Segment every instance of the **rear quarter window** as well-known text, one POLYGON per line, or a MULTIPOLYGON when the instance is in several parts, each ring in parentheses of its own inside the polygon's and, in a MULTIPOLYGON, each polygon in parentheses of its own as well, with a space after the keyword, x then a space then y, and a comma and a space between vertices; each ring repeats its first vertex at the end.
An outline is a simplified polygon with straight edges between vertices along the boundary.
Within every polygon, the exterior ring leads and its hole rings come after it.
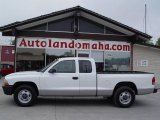
POLYGON ((88 60, 79 60, 79 72, 82 73, 91 73, 92 71, 92 66, 90 61, 88 60))

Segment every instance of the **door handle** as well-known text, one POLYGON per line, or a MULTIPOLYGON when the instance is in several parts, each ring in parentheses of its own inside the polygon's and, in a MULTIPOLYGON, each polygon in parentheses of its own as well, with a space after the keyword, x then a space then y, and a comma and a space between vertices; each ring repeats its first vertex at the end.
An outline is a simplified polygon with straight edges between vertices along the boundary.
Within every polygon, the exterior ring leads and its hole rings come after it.
POLYGON ((73 80, 77 80, 79 78, 77 77, 72 77, 73 80))

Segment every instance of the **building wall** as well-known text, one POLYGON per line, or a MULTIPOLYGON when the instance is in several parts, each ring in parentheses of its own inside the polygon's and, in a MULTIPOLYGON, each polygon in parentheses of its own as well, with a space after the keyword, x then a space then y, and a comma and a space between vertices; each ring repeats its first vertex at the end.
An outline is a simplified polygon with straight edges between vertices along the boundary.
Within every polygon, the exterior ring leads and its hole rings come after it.
POLYGON ((6 46, 2 45, 4 46, 0 46, 0 61, 1 63, 5 63, 14 65, 14 61, 15 51, 15 47, 10 45, 6 46))
POLYGON ((135 44, 133 48, 133 70, 135 71, 139 71, 150 72, 155 73, 156 79, 157 81, 158 79, 158 84, 160 84, 160 49, 158 49, 151 47, 141 45, 137 45, 135 44))
POLYGON ((2 51, 1 56, 1 60, 5 62, 14 62, 14 51, 15 53, 14 48, 15 50, 14 46, 2 46, 2 50, 1 53, 2 51))

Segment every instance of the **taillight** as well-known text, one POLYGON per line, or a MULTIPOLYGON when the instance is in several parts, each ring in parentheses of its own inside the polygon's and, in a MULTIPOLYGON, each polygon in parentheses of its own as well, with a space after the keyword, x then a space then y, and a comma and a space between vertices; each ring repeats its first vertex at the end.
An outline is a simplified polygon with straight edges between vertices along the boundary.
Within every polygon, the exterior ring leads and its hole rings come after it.
POLYGON ((154 86, 156 81, 154 76, 152 79, 152 86, 153 84, 154 86))

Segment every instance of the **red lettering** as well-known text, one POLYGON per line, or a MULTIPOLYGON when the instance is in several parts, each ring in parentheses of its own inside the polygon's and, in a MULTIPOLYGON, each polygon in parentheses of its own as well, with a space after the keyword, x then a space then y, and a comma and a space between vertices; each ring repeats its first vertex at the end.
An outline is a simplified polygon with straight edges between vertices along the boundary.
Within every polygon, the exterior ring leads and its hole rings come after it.
POLYGON ((67 43, 65 42, 61 42, 61 48, 67 48, 67 43))
POLYGON ((34 48, 38 47, 41 48, 39 47, 46 48, 44 47, 53 48, 63 48, 74 49, 74 48, 87 50, 92 49, 96 50, 117 51, 130 51, 130 49, 131 49, 129 44, 118 44, 118 42, 116 43, 117 42, 111 43, 113 42, 108 42, 106 45, 105 42, 101 41, 94 42, 90 43, 89 41, 83 41, 79 42, 72 39, 69 41, 58 41, 60 40, 55 41, 55 40, 51 38, 52 39, 48 39, 48 41, 35 39, 29 39, 27 40, 23 38, 24 39, 21 39, 19 43, 19 47, 29 47, 27 48, 36 47, 34 48))
POLYGON ((22 46, 27 47, 26 41, 23 39, 20 44, 19 46, 22 46))
POLYGON ((120 50, 118 51, 122 50, 122 45, 118 45, 117 48, 117 50, 120 50))
POLYGON ((30 47, 34 47, 34 41, 28 41, 28 46, 30 47))
POLYGON ((39 44, 39 42, 41 41, 37 40, 35 42, 37 47, 41 46, 39 44))
POLYGON ((50 47, 51 49, 52 45, 52 41, 53 40, 49 39, 49 43, 48 47, 50 47))
POLYGON ((88 43, 82 43, 82 49, 90 49, 90 44, 88 43))
POLYGON ((109 50, 109 44, 105 44, 105 50, 109 50))
POLYGON ((42 47, 46 47, 46 41, 42 41, 41 44, 42 47))
POLYGON ((97 44, 92 44, 92 49, 97 49, 97 44))
POLYGON ((114 45, 116 44, 112 45, 112 50, 116 50, 116 45, 114 45))
POLYGON ((130 51, 130 46, 128 45, 123 45, 123 51, 130 51))
POLYGON ((53 45, 54 48, 59 48, 59 42, 54 42, 53 45))
POLYGON ((75 47, 76 45, 76 48, 80 49, 78 48, 81 48, 81 44, 80 43, 76 43, 75 47))
POLYGON ((103 50, 103 44, 100 42, 98 42, 98 48, 99 50, 103 50))
POLYGON ((73 42, 70 42, 68 46, 70 47, 68 48, 74 48, 74 40, 71 41, 73 42))

